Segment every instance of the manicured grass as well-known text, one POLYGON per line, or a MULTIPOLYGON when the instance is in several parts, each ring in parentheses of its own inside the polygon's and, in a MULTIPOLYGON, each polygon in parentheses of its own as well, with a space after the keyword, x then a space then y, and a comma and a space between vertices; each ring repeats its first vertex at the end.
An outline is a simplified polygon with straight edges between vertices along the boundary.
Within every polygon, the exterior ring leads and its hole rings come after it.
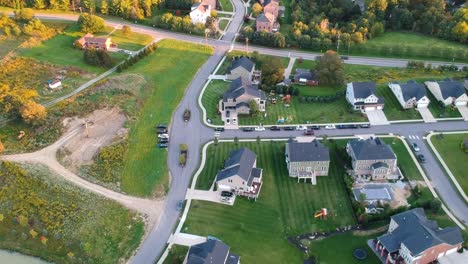
MULTIPOLYGON (((227 68, 231 65, 232 59, 233 57, 240 56, 252 56, 252 53, 247 53, 243 51, 240 51, 234 50, 226 54, 226 58, 216 73, 218 75, 222 75, 226 74, 227 68)), ((285 68, 287 67, 289 62, 289 58, 283 57, 276 57, 280 59, 283 66, 285 68)), ((267 58, 272 58, 276 56, 260 54, 259 53, 258 60, 261 61, 267 58)), ((260 63, 257 62, 255 67, 257 68, 255 69, 260 69, 260 63)))
MULTIPOLYGON (((19 56, 31 57, 41 61, 43 61, 64 66, 71 66, 81 68, 91 72, 98 73, 104 72, 107 69, 93 66, 86 64, 83 59, 83 51, 74 48, 73 45, 74 41, 81 37, 83 33, 79 32, 76 25, 71 25, 64 32, 44 42, 36 47, 28 49, 23 49, 19 51, 19 56)), ((122 54, 113 52, 109 53, 116 63, 117 62, 122 60, 127 57, 122 54)))
POLYGON ((207 118, 211 120, 213 125, 222 125, 223 123, 221 117, 218 113, 218 105, 219 101, 224 93, 229 87, 229 83, 221 80, 212 80, 208 85, 202 98, 202 103, 206 110, 207 114, 207 118))
POLYGON ((342 87, 344 86, 324 86, 326 85, 313 86, 299 85, 293 84, 292 86, 297 88, 299 91, 300 96, 327 96, 334 95, 338 92, 343 92, 345 88, 342 87))
MULTIPOLYGON (((133 51, 137 51, 139 50, 151 42, 153 39, 152 37, 148 35, 135 32, 131 32, 128 36, 124 35, 121 29, 119 29, 114 31, 111 35, 108 36, 112 38, 112 42, 117 44, 119 49, 124 49, 133 51)), ((113 29, 112 27, 111 32, 113 29)))
POLYGON ((233 12, 233 7, 230 1, 228 0, 220 0, 220 3, 222 7, 222 11, 231 12, 233 12))
POLYGON ((247 263, 299 263, 303 257, 299 251, 287 242, 287 237, 308 232, 331 230, 342 226, 356 224, 345 188, 343 177, 345 172, 333 150, 331 153, 331 162, 329 176, 319 177, 315 186, 309 183, 300 182, 288 176, 284 156, 285 142, 239 142, 237 146, 235 143, 221 143, 207 147, 207 162, 200 177, 198 186, 207 189, 215 176, 216 172, 221 166, 231 150, 246 146, 257 154, 257 167, 263 168, 263 184, 259 199, 255 202, 242 197, 237 197, 234 207, 210 202, 193 201, 183 232, 201 235, 212 235, 221 239, 232 247, 232 251, 242 256, 243 261, 247 263), (313 217, 314 212, 324 207, 328 208, 330 214, 328 220, 320 220, 313 217))
POLYGON ((353 233, 346 233, 344 234, 335 235, 318 241, 311 242, 310 247, 310 253, 319 259, 320 263, 327 264, 341 263, 366 264, 378 264, 381 262, 367 245, 367 240, 376 238, 380 233, 364 236, 353 235, 353 233), (367 253, 367 259, 361 261, 354 258, 353 251, 357 248, 364 249, 367 253), (337 253, 337 249, 339 249, 339 253, 337 253))
POLYGON ((468 157, 468 153, 464 152, 461 145, 464 139, 468 138, 468 134, 443 134, 443 138, 439 139, 436 135, 431 138, 431 141, 434 145, 444 161, 447 165, 452 173, 455 177, 465 193, 468 193, 468 176, 466 172, 467 166, 468 157))
POLYGON ((145 96, 146 100, 137 115, 136 121, 130 126, 128 155, 126 155, 121 187, 124 192, 134 195, 147 196, 153 194, 157 185, 158 193, 163 192, 167 189, 169 181, 166 162, 167 150, 156 148, 157 138, 153 127, 160 123, 169 123, 172 113, 181 100, 188 85, 197 71, 213 51, 210 47, 171 40, 165 40, 158 44, 158 48, 154 53, 140 61, 129 70, 130 73, 143 74, 150 86, 149 93, 145 96))
POLYGON ((163 264, 182 264, 188 251, 189 247, 185 246, 177 245, 173 244, 171 248, 168 255, 164 261, 163 264))
POLYGON ((446 106, 448 107, 442 106, 440 105, 435 97, 428 90, 428 97, 431 103, 429 105, 429 109, 435 118, 450 118, 461 117, 461 115, 457 108, 452 106, 446 106))
POLYGON ((224 31, 225 29, 226 31, 226 27, 229 21, 225 19, 221 20, 219 22, 219 29, 224 31))
POLYGON ((423 181, 423 179, 413 160, 407 150, 404 144, 400 139, 396 138, 383 138, 383 141, 390 146, 397 157, 397 161, 398 165, 403 174, 408 180, 412 180, 423 181))

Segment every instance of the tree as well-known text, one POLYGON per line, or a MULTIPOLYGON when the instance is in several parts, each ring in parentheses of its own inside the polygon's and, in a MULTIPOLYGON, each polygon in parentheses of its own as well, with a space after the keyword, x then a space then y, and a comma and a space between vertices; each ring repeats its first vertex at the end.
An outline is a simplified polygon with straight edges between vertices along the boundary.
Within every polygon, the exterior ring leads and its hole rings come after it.
POLYGON ((108 53, 104 50, 97 50, 93 48, 86 49, 83 55, 84 57, 84 61, 88 64, 100 67, 109 67, 113 66, 113 62, 112 59, 108 53))
POLYGON ((88 14, 84 14, 80 15, 79 19, 78 20, 78 25, 80 29, 80 31, 88 33, 94 33, 105 30, 105 23, 103 19, 97 16, 88 14))
POLYGON ((270 86, 275 85, 281 81, 284 77, 284 67, 281 62, 281 60, 277 57, 268 57, 261 62, 262 78, 262 83, 267 85, 270 86))
POLYGON ((23 106, 20 110, 20 113, 23 120, 27 123, 35 125, 44 120, 47 114, 45 107, 31 100, 28 100, 23 106))
POLYGON ((14 19, 17 20, 24 22, 27 22, 34 18, 34 12, 32 9, 28 8, 22 8, 24 9, 15 10, 14 13, 14 19))
POLYGON ((374 38, 380 36, 384 33, 384 27, 382 23, 380 22, 376 22, 371 28, 371 37, 374 38))
POLYGON ((130 35, 131 31, 131 29, 128 25, 124 25, 122 28, 122 33, 126 36, 130 35))
POLYGON ((319 59, 319 62, 316 67, 318 74, 320 83, 326 85, 342 85, 344 82, 344 67, 343 62, 339 56, 335 51, 329 50, 319 59))
POLYGON ((216 10, 211 10, 210 15, 211 17, 216 18, 217 18, 218 14, 216 10))
POLYGON ((254 17, 256 17, 263 11, 263 7, 258 3, 255 3, 252 7, 252 13, 254 17))
POLYGON ((258 116, 259 112, 259 108, 257 102, 255 100, 251 100, 249 101, 250 115, 254 117, 258 116))
POLYGON ((101 14, 108 14, 109 11, 107 0, 102 0, 101 3, 100 10, 101 14))

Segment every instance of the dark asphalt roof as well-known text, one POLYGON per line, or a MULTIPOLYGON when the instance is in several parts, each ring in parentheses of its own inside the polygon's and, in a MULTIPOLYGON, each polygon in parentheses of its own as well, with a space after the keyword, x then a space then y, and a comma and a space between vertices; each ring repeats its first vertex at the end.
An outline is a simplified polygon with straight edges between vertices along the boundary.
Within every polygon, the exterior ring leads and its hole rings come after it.
POLYGON ((442 95, 443 98, 446 99, 450 97, 458 98, 459 97, 464 94, 465 94, 465 90, 464 85, 462 82, 449 80, 443 80, 445 81, 441 81, 437 82, 439 85, 442 95))
POLYGON ((370 96, 372 94, 376 96, 377 96, 376 89, 376 84, 373 82, 353 82, 352 84, 354 92, 354 98, 366 98, 370 96))
POLYGON ((416 208, 390 217, 398 224, 398 227, 390 233, 378 237, 378 239, 385 247, 390 252, 396 252, 400 247, 401 242, 409 249, 413 256, 416 256, 427 249, 437 245, 445 243, 451 245, 455 245, 463 242, 463 238, 460 229, 456 227, 439 228, 437 222, 427 219, 423 209, 421 208, 416 208))
POLYGON ((246 57, 242 56, 241 57, 234 60, 233 61, 230 66, 227 70, 227 73, 229 74, 232 72, 230 71, 239 67, 243 67, 245 69, 250 72, 253 68, 255 64, 254 63, 253 61, 246 57))
POLYGON ((251 176, 253 167, 256 160, 256 154, 247 148, 245 147, 238 150, 231 151, 230 156, 226 160, 224 166, 225 168, 219 171, 216 177, 217 181, 225 179, 237 175, 241 177, 244 180, 248 182, 251 176))
POLYGON ((365 140, 359 139, 354 139, 348 142, 355 155, 357 160, 368 160, 391 159, 396 159, 395 155, 390 147, 378 138, 370 138, 365 140))
POLYGON ((230 247, 221 241, 215 240, 209 240, 206 242, 202 243, 191 246, 188 253, 187 264, 224 264, 229 254, 230 247))
POLYGON ((257 85, 253 85, 248 81, 240 77, 231 82, 228 92, 227 90, 223 95, 223 101, 225 102, 229 99, 233 99, 234 101, 239 97, 245 94, 249 95, 253 97, 259 98, 264 101, 266 97, 264 91, 260 90, 257 85))
POLYGON ((397 83, 401 88, 403 97, 405 101, 405 102, 413 98, 417 100, 419 100, 425 96, 427 96, 426 89, 424 84, 417 83, 414 81, 409 81, 406 83, 397 83))
POLYGON ((312 142, 298 142, 290 140, 287 144, 288 144, 288 148, 289 152, 288 154, 290 162, 299 162, 320 161, 330 161, 329 151, 327 147, 326 147, 317 140, 313 140, 312 142))
POLYGON ((308 69, 296 69, 294 77, 294 79, 298 79, 315 80, 316 78, 316 77, 315 73, 308 69))

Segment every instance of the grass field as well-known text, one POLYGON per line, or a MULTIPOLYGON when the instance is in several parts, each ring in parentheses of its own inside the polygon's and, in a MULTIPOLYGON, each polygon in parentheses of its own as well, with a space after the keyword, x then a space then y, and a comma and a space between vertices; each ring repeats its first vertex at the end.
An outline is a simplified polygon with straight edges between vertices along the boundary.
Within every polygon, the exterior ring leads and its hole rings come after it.
POLYGON ((213 125, 222 125, 223 123, 221 119, 220 115, 218 115, 218 105, 219 101, 223 94, 229 87, 229 83, 222 80, 212 80, 207 87, 203 95, 202 99, 202 103, 206 110, 207 114, 207 118, 211 120, 213 125))
POLYGON ((148 35, 135 32, 131 32, 128 36, 124 35, 121 29, 120 29, 113 31, 113 28, 109 28, 107 29, 108 33, 113 32, 108 36, 112 38, 112 43, 117 43, 118 47, 119 48, 134 51, 136 51, 142 48, 146 45, 150 43, 153 39, 152 37, 148 35))
MULTIPOLYGON (((248 53, 241 51, 234 50, 226 54, 226 58, 216 73, 218 75, 222 75, 226 74, 226 71, 231 64, 232 60, 233 57, 240 56, 252 56, 252 53, 248 53)), ((289 58, 281 57, 276 57, 280 59, 282 64, 285 68, 287 67, 289 62, 289 58)), ((269 58, 276 58, 274 56, 259 54, 258 60, 261 61, 264 59, 269 58)), ((260 69, 260 63, 255 64, 256 69, 260 69)))
POLYGON ((20 45, 22 41, 19 39, 1 39, 0 42, 0 59, 2 58, 11 51, 15 49, 20 45))
POLYGON ((228 12, 233 12, 233 7, 230 1, 228 0, 221 0, 219 1, 222 7, 222 10, 228 12))
POLYGON ((455 177, 465 193, 468 193, 468 176, 466 172, 467 166, 468 157, 468 153, 463 152, 461 145, 464 140, 468 138, 468 134, 444 134, 442 139, 440 139, 436 136, 431 137, 431 141, 434 145, 444 161, 447 165, 452 173, 455 177))
POLYGON ((225 29, 226 31, 226 27, 229 21, 225 19, 219 21, 219 25, 218 25, 220 30, 224 31, 225 29))
POLYGON ((183 232, 201 235, 213 235, 223 240, 232 247, 232 251, 240 255, 246 263, 299 263, 303 257, 300 252, 286 241, 288 236, 309 232, 331 230, 338 227, 355 223, 349 199, 345 189, 343 178, 345 171, 332 150, 329 176, 319 178, 315 186, 308 183, 299 183, 294 179, 288 176, 284 159, 284 142, 239 142, 237 146, 233 143, 221 143, 207 147, 207 162, 203 171, 198 180, 197 186, 203 189, 207 189, 214 178, 217 170, 222 166, 224 159, 228 157, 230 151, 244 146, 248 147, 257 154, 257 167, 263 168, 263 184, 259 199, 255 202, 241 197, 237 198, 234 207, 202 201, 193 201, 183 232), (313 213, 323 207, 329 208, 330 218, 324 221, 313 218, 313 213))
POLYGON ((130 69, 129 73, 143 74, 146 80, 151 86, 144 102, 134 123, 130 126, 129 141, 129 148, 124 168, 121 187, 124 192, 135 195, 144 196, 151 196, 157 184, 159 191, 166 191, 169 181, 166 162, 167 152, 163 149, 156 149, 157 138, 153 127, 159 123, 169 123, 172 113, 180 101, 188 85, 199 68, 204 63, 213 50, 205 46, 170 40, 165 40, 158 44, 158 49, 151 55, 143 59, 130 69))
POLYGON ((423 179, 413 160, 407 150, 404 144, 400 139, 396 138, 383 138, 383 141, 390 146, 397 157, 397 164, 403 174, 408 180, 412 180, 423 181, 423 179))

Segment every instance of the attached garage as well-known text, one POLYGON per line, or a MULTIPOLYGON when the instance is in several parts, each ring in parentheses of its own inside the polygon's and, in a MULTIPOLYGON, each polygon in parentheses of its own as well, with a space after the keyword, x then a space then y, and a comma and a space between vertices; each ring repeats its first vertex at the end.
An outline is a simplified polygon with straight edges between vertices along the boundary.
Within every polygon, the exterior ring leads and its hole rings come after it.
POLYGON ((460 106, 467 105, 467 102, 465 101, 460 101, 455 103, 456 106, 460 106))
POLYGON ((374 106, 370 107, 365 107, 365 111, 371 111, 376 110, 376 107, 374 106))

